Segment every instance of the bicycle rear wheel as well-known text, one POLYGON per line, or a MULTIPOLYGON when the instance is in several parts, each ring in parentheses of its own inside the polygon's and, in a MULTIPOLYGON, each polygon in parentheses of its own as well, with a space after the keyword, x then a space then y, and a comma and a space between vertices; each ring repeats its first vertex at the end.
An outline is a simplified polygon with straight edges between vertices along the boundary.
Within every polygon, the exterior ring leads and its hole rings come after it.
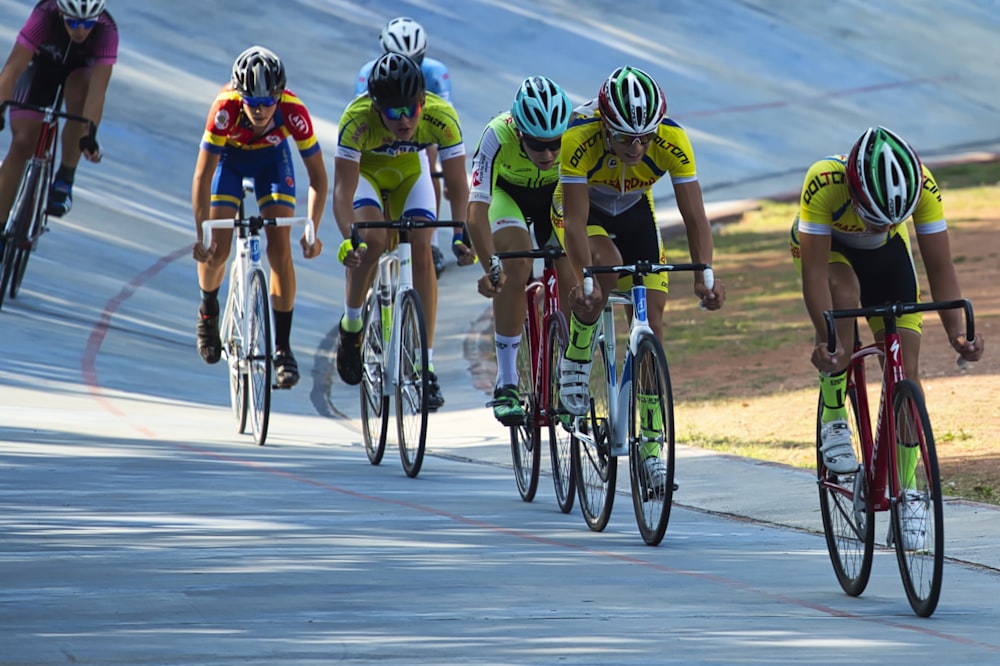
POLYGON ((602 531, 607 525, 613 506, 617 475, 617 457, 611 455, 611 430, 608 389, 610 372, 602 333, 597 342, 597 348, 590 376, 591 412, 588 416, 577 419, 577 426, 572 439, 573 461, 580 507, 587 525, 594 531, 602 531))
POLYGON ((16 222, 13 221, 5 228, 2 240, 2 264, 0 264, 0 309, 2 307, 12 275, 14 271, 14 265, 16 254, 16 245, 18 236, 16 222))
POLYGON ((265 443, 269 422, 272 383, 271 334, 271 324, 269 294, 264 272, 259 268, 252 272, 247 286, 249 309, 247 316, 248 339, 246 341, 246 354, 248 369, 251 427, 255 442, 261 446, 265 443))
POLYGON ((373 288, 364 304, 362 339, 361 344, 362 376, 360 386, 360 397, 364 444, 367 456, 372 465, 379 465, 384 455, 389 421, 389 396, 384 392, 385 370, 381 308, 377 300, 377 290, 373 288))
POLYGON ((675 447, 672 394, 669 372, 662 346, 654 336, 647 334, 640 337, 632 366, 632 387, 630 392, 629 427, 629 455, 633 504, 636 519, 642 538, 647 545, 656 546, 662 541, 668 524, 674 488, 675 466, 675 447))
POLYGON ((416 477, 420 471, 425 453, 428 412, 428 383, 427 334, 421 302, 416 291, 410 288, 400 296, 400 354, 396 387, 396 409, 399 449, 403 468, 408 477, 416 477))
POLYGON ((569 428, 570 420, 558 413, 558 368, 568 337, 566 322, 562 314, 558 313, 551 319, 547 333, 547 344, 548 356, 546 360, 548 369, 547 390, 549 404, 543 406, 547 414, 550 455, 554 488, 557 504, 563 513, 569 513, 572 509, 576 494, 576 474, 574 470, 572 434, 569 428))
MULTIPOLYGON (((826 469, 820 449, 823 403, 820 395, 816 421, 816 443, 818 491, 824 531, 828 552, 838 581, 845 593, 851 596, 858 596, 863 592, 869 581, 874 553, 875 517, 868 490, 868 478, 864 468, 849 474, 838 474, 826 469)), ((862 433, 871 431, 861 419, 869 417, 859 401, 859 391, 866 391, 859 369, 863 367, 859 364, 850 370, 845 406, 852 435, 852 444, 858 461, 863 460, 862 433)), ((863 404, 867 405, 867 394, 863 404)))
POLYGON ((906 379, 895 386, 893 413, 896 435, 895 447, 896 459, 890 466, 897 476, 890 487, 897 489, 899 494, 890 503, 892 532, 900 572, 908 600, 915 613, 922 617, 929 617, 936 609, 941 591, 943 572, 944 540, 943 505, 938 464, 930 421, 921 391, 914 381, 906 379))
POLYGON ((24 216, 22 221, 23 243, 17 244, 10 286, 10 297, 16 298, 23 280, 31 253, 34 251, 45 228, 47 214, 44 208, 51 169, 50 163, 32 160, 28 165, 24 185, 24 201, 26 205, 19 214, 24 216))
POLYGON ((538 486, 540 470, 540 442, 541 430, 533 378, 531 334, 527 318, 525 319, 517 355, 518 389, 521 406, 525 415, 523 424, 509 427, 513 469, 519 493, 523 501, 530 502, 534 499, 538 486))
POLYGON ((243 359, 244 346, 242 336, 245 313, 242 312, 243 304, 239 303, 238 290, 234 289, 231 281, 222 321, 221 333, 224 355, 229 374, 230 399, 232 412, 236 426, 237 432, 241 434, 245 432, 249 408, 249 379, 246 370, 247 366, 243 359))
POLYGON ((32 204, 40 171, 30 162, 25 170, 15 198, 13 202, 4 228, 3 261, 0 270, 0 308, 6 295, 15 298, 24 272, 22 265, 26 268, 26 262, 23 258, 24 248, 28 246, 28 238, 34 210, 32 204))

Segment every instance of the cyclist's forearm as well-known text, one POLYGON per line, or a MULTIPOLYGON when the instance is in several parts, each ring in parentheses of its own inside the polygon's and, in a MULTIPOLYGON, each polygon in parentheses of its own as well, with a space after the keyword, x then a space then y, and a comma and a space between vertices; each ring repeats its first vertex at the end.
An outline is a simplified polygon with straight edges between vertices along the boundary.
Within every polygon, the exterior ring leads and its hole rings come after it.
POLYGON ((485 271, 489 270, 490 258, 495 252, 488 216, 488 204, 480 202, 471 202, 468 209, 468 226, 472 244, 481 265, 485 271))

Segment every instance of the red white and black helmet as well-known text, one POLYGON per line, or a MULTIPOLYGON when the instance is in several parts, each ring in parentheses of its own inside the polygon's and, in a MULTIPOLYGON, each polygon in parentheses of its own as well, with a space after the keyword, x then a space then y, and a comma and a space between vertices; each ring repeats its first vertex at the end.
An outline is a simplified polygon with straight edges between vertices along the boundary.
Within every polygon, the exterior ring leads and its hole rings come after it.
POLYGON ((626 66, 615 70, 604 82, 598 98, 599 107, 603 121, 611 130, 635 136, 639 136, 656 131, 659 124, 666 115, 666 102, 662 89, 649 75, 640 69, 626 66))
POLYGON ((862 220, 875 227, 886 227, 900 223, 913 214, 919 200, 923 179, 920 159, 910 145, 898 135, 883 126, 866 129, 854 145, 847 159, 846 180, 854 208, 862 220))
POLYGON ((57 7, 66 17, 74 19, 93 19, 98 18, 105 8, 105 0, 57 0, 57 7))

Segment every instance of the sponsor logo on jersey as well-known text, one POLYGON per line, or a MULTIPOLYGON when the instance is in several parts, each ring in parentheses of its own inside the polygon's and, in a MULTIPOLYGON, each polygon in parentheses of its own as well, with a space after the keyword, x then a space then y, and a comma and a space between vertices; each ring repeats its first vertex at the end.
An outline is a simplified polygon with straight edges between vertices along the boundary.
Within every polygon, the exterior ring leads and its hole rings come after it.
POLYGON ((845 183, 845 172, 837 170, 835 171, 828 171, 819 173, 805 185, 802 196, 803 202, 807 205, 811 202, 812 198, 823 188, 829 185, 839 185, 845 183))
POLYGON ((299 134, 306 134, 310 131, 310 127, 308 121, 303 115, 296 113, 290 113, 288 119, 289 125, 293 127, 299 134))
POLYGON ((219 130, 225 130, 229 127, 231 119, 229 112, 224 109, 219 109, 215 115, 214 124, 215 128, 219 130))
POLYGON ((588 140, 576 148, 571 155, 569 162, 571 166, 575 167, 579 166, 580 160, 586 155, 587 151, 596 145, 600 138, 600 131, 588 138, 588 140))
POLYGON ((474 187, 479 186, 482 182, 480 174, 478 168, 473 170, 472 175, 472 186, 474 187))

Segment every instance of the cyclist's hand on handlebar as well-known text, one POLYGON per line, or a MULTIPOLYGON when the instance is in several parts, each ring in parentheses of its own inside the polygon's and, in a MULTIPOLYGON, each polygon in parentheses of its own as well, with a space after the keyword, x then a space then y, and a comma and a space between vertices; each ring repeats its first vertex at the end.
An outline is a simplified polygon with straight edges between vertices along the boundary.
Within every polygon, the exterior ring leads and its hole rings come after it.
POLYGON ((969 362, 974 362, 981 359, 984 349, 984 341, 982 333, 977 330, 975 339, 971 342, 967 340, 964 334, 958 336, 950 341, 954 349, 959 353, 962 360, 969 362))
POLYGON ((452 249, 459 266, 467 266, 477 262, 478 258, 473 251, 463 231, 456 231, 453 236, 452 249))
POLYGON ((347 237, 341 244, 338 249, 338 260, 348 268, 357 268, 361 262, 361 258, 367 250, 367 243, 361 242, 356 248, 351 239, 347 237))
POLYGON ((603 293, 599 281, 594 277, 589 288, 589 293, 585 293, 583 281, 571 287, 569 294, 571 305, 580 305, 585 307, 589 310, 598 307, 603 301, 603 293))
POLYGON ((483 296, 487 298, 493 298, 502 292, 506 279, 506 274, 501 271, 495 284, 492 276, 488 273, 481 276, 478 281, 478 292, 483 296))
POLYGON ((195 243, 192 249, 192 255, 195 260, 200 263, 206 263, 212 258, 216 251, 217 247, 217 244, 214 240, 208 248, 204 247, 202 239, 198 239, 195 243))
POLYGON ((726 301, 726 292, 724 282, 716 278, 712 289, 710 289, 702 282, 695 283, 695 295, 700 299, 701 308, 712 311, 720 309, 726 301))
POLYGON ((83 136, 79 139, 79 146, 83 155, 88 161, 96 163, 101 160, 102 154, 100 147, 96 139, 96 130, 91 133, 83 136))
POLYGON ((835 354, 830 354, 826 341, 818 342, 814 347, 812 354, 811 360, 814 366, 821 372, 833 372, 839 369, 840 361, 844 356, 845 353, 838 340, 837 348, 835 354))
POLYGON ((323 244, 321 240, 318 236, 314 236, 312 245, 309 245, 304 235, 300 240, 300 244, 303 250, 303 256, 307 259, 315 258, 321 254, 323 248, 323 244))

